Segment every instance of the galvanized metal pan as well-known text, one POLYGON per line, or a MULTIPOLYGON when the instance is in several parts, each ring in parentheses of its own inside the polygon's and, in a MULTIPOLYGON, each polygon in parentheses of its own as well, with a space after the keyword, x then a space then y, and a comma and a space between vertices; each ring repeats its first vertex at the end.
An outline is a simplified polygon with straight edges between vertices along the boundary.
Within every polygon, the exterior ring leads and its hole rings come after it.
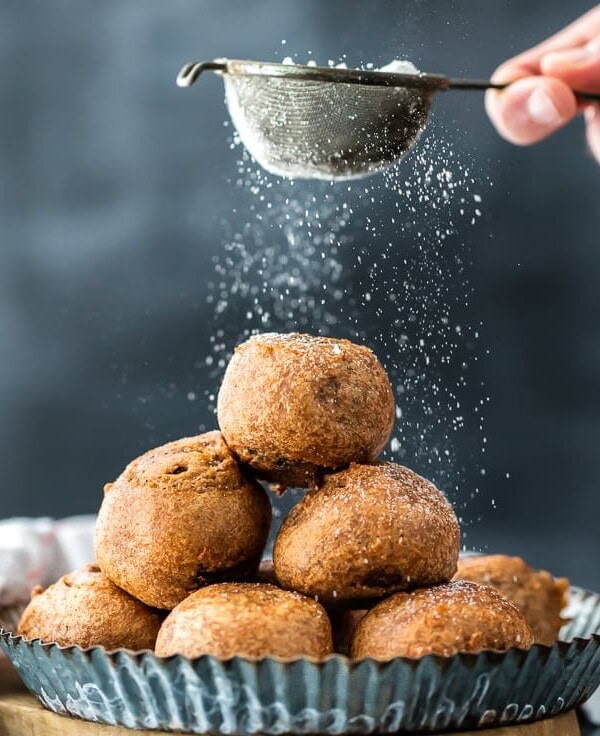
POLYGON ((529 651, 485 652, 475 655, 458 655, 448 658, 427 656, 419 660, 400 658, 385 663, 368 660, 355 661, 336 655, 322 661, 231 658, 223 661, 207 655, 191 661, 180 656, 159 659, 152 652, 106 651, 102 648, 62 647, 24 639, 0 628, 0 644, 31 691, 50 710, 92 721, 135 728, 198 733, 245 734, 318 734, 417 732, 471 729, 532 721, 564 712, 584 702, 600 684, 600 596, 572 587, 566 616, 570 619, 554 647, 535 645, 529 651))

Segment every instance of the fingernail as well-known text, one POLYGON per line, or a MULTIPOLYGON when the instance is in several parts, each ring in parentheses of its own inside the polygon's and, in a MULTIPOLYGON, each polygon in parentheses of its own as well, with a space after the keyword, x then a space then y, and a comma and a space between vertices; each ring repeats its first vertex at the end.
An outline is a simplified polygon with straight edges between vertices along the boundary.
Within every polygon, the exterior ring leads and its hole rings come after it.
POLYGON ((548 64, 573 65, 582 65, 592 60, 598 55, 598 51, 590 45, 582 47, 548 53, 544 58, 544 62, 548 64))
POLYGON ((530 118, 534 123, 549 128, 556 127, 562 122, 562 117, 558 109, 552 99, 544 89, 537 89, 532 92, 527 101, 527 111, 530 118))

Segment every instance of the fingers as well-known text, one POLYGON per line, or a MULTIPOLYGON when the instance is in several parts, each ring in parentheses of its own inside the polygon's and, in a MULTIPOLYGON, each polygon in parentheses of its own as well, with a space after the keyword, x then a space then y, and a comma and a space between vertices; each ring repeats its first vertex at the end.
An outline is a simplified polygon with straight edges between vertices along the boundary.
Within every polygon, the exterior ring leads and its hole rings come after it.
POLYGON ((600 92, 600 37, 584 45, 548 53, 540 60, 540 69, 542 74, 559 78, 572 88, 590 92, 600 92))
MULTIPOLYGON (((552 52, 543 57, 540 64, 542 73, 547 74, 560 79, 572 88, 583 91, 600 93, 600 36, 582 46, 561 51, 552 52)), ((586 137, 593 156, 600 162, 600 105, 585 104, 580 101, 580 107, 584 110, 586 126, 586 137)))
POLYGON ((600 105, 588 106, 585 111, 586 131, 587 141, 593 155, 600 164, 600 105))
POLYGON ((502 65, 501 69, 510 71, 515 69, 519 72, 511 75, 510 80, 523 76, 540 73, 540 63, 542 58, 552 52, 583 46, 596 38, 600 38, 600 4, 589 11, 566 27, 539 44, 515 57, 502 65))
POLYGON ((576 99, 572 90, 600 93, 600 4, 568 26, 538 45, 502 64, 492 77, 493 81, 511 83, 504 91, 489 91, 486 95, 486 109, 492 122, 500 134, 512 143, 526 145, 540 141, 565 125, 579 112, 585 112, 588 143, 594 156, 600 161, 600 105, 590 105, 576 99))
POLYGON ((548 77, 526 77, 515 82, 503 91, 490 90, 486 94, 485 104, 487 112, 492 122, 500 134, 509 141, 518 145, 527 145, 540 141, 565 125, 577 114, 578 107, 576 99, 569 86, 559 79, 548 77))

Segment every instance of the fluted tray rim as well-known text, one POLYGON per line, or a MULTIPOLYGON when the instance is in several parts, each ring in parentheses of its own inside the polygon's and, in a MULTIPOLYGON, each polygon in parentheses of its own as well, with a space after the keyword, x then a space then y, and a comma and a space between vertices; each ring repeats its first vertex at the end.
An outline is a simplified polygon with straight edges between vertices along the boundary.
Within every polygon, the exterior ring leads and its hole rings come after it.
MULTIPOLYGON (((308 663, 320 669, 335 660, 350 669, 354 669, 368 663, 380 668, 384 668, 400 662, 413 667, 417 662, 430 661, 439 666, 448 667, 457 660, 469 667, 474 667, 485 661, 496 664, 506 658, 535 656, 539 652, 550 656, 551 651, 557 651, 561 654, 572 648, 584 649, 592 643, 600 644, 600 632, 593 633, 586 637, 575 636, 568 640, 557 640, 552 646, 536 643, 528 649, 514 647, 504 650, 487 649, 477 653, 459 653, 449 656, 429 654, 416 658, 402 656, 386 660, 367 657, 363 658, 354 658, 338 653, 334 653, 322 658, 316 658, 307 656, 288 658, 274 656, 252 657, 237 655, 224 658, 206 654, 193 658, 178 654, 162 657, 157 655, 151 649, 133 650, 122 648, 108 650, 102 646, 81 647, 77 645, 61 645, 55 642, 45 642, 39 638, 27 639, 24 635, 15 634, 0 625, 0 639, 13 647, 26 646, 40 648, 44 651, 59 651, 66 656, 74 652, 90 656, 104 656, 113 661, 126 657, 137 663, 149 658, 165 663, 179 661, 193 664, 208 661, 217 662, 222 666, 247 663, 254 665, 264 663, 293 666, 299 663, 308 663)), ((577 586, 569 586, 569 594, 592 596, 600 600, 600 594, 577 586)))

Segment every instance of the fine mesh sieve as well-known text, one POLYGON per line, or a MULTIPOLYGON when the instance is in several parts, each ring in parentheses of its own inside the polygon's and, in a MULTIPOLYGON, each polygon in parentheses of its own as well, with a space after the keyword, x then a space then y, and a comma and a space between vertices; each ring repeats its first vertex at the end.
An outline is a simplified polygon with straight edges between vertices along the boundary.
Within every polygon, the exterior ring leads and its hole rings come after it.
MULTIPOLYGON (((485 80, 451 79, 442 75, 420 73, 410 62, 395 62, 379 70, 366 70, 231 60, 186 63, 177 77, 177 84, 182 87, 191 86, 203 71, 210 70, 221 74, 224 78, 228 110, 243 144, 261 166, 272 173, 292 178, 347 179, 358 178, 386 169, 400 160, 414 145, 426 124, 435 92, 452 88, 471 89, 502 88, 506 86, 485 80)), ((577 93, 582 98, 600 101, 600 96, 577 93)))

